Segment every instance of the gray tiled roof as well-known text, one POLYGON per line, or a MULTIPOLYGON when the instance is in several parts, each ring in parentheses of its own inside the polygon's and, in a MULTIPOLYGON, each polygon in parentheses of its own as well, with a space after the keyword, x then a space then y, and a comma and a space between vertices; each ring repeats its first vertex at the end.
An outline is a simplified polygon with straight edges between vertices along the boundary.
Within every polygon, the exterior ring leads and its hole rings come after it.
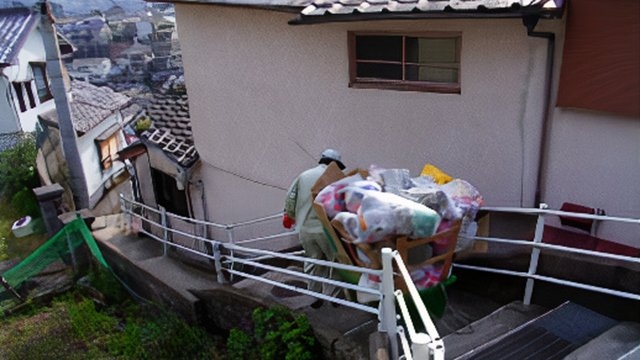
MULTIPOLYGON (((84 133, 92 129, 114 113, 125 108, 130 102, 130 98, 122 94, 116 92, 105 86, 99 87, 83 81, 72 81, 71 86, 71 96, 69 100, 74 128, 79 133, 84 133)), ((58 115, 55 108, 39 116, 46 122, 58 124, 58 115)))
POLYGON ((514 12, 519 13, 535 12, 540 13, 557 13, 562 10, 565 0, 314 0, 311 4, 305 7, 298 18, 290 23, 303 23, 311 18, 317 21, 319 17, 323 17, 322 21, 338 20, 333 16, 341 17, 350 16, 355 20, 359 17, 368 19, 377 18, 390 18, 404 16, 420 17, 429 14, 455 17, 465 14, 483 15, 487 16, 514 12))
POLYGON ((194 145, 189 112, 188 98, 186 94, 177 95, 163 94, 155 94, 151 104, 147 106, 147 115, 151 118, 153 125, 152 129, 142 135, 143 139, 160 147, 167 155, 175 160, 181 165, 187 167, 194 163, 199 157, 194 145))
POLYGON ((19 132, 14 132, 16 133, 8 133, 0 134, 0 152, 4 152, 4 151, 12 148, 25 136, 23 133, 19 132))
POLYGON ((186 94, 180 95, 173 95, 155 94, 151 103, 147 108, 147 115, 151 118, 154 128, 169 132, 180 141, 193 142, 189 112, 188 99, 186 94))
POLYGON ((84 81, 73 81, 71 86, 72 94, 71 109, 74 127, 77 131, 83 133, 88 131, 100 123, 114 113, 129 104, 130 98, 122 94, 116 92, 105 86, 99 87, 84 81))
POLYGON ((28 35, 30 30, 34 27, 38 19, 37 15, 33 13, 27 8, 14 8, 12 9, 0 9, 0 64, 12 64, 28 35))

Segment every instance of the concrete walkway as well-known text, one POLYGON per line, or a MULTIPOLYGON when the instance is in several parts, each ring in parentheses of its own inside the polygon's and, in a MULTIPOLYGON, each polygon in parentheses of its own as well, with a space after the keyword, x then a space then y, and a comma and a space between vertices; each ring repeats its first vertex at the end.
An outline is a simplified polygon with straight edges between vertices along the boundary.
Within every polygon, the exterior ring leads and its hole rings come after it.
MULTIPOLYGON (((188 265, 172 256, 164 256, 161 244, 153 239, 128 233, 129 226, 123 220, 122 215, 96 219, 92 227, 92 232, 114 272, 142 298, 168 306, 190 321, 210 328, 228 330, 251 322, 251 312, 258 306, 267 307, 277 305, 285 306, 293 311, 306 314, 328 359, 375 359, 369 355, 369 336, 377 331, 378 321, 375 315, 343 306, 335 307, 327 302, 317 309, 310 306, 316 299, 312 297, 281 289, 265 283, 249 279, 240 280, 231 284, 219 284, 212 265, 210 270, 188 265)), ((452 286, 447 291, 448 299, 445 314, 441 319, 433 319, 442 338, 498 309, 502 305, 476 296, 452 286)), ((261 277, 302 286, 298 278, 276 272, 266 272, 261 277)))
MULTIPOLYGON (((306 314, 328 358, 335 359, 369 359, 369 335, 377 330, 377 318, 373 315, 343 306, 335 307, 327 303, 316 309, 309 306, 316 298, 281 290, 274 290, 273 286, 253 280, 247 279, 230 284, 218 284, 213 268, 209 271, 187 265, 171 256, 164 256, 161 244, 153 239, 128 233, 128 227, 121 218, 115 216, 93 222, 92 232, 108 262, 119 277, 141 298, 168 306, 193 323, 226 330, 250 320, 251 312, 256 306, 266 306, 283 305, 294 311, 306 314)), ((263 274, 263 277, 281 281, 296 281, 276 272, 263 274)))

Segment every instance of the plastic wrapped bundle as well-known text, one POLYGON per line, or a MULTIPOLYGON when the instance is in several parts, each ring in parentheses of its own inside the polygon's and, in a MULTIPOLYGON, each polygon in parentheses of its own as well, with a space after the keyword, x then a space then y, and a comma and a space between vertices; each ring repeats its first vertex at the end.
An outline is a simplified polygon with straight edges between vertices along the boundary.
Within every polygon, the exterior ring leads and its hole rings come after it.
POLYGON ((369 172, 370 174, 370 179, 382 185, 385 192, 388 192, 398 194, 403 189, 407 189, 413 187, 414 185, 408 169, 388 169, 378 168, 372 165, 369 172))
POLYGON ((461 210, 457 208, 446 193, 441 190, 439 186, 434 184, 426 186, 418 186, 401 191, 401 195, 416 202, 424 205, 434 210, 443 218, 452 220, 461 218, 463 214, 461 210))
POLYGON ((363 198, 368 191, 375 191, 379 192, 383 190, 380 185, 376 182, 368 180, 361 181, 357 181, 339 191, 344 194, 344 198, 345 206, 346 210, 353 213, 356 213, 360 206, 363 198))
POLYGON ((369 191, 365 195, 356 214, 345 212, 336 215, 336 220, 340 221, 354 243, 373 243, 387 239, 391 236, 404 235, 414 238, 428 237, 434 234, 440 223, 441 218, 435 211, 425 206, 391 193, 369 191))
POLYGON ((314 201, 322 205, 328 217, 333 218, 338 213, 346 210, 346 206, 343 192, 341 190, 352 184, 364 180, 360 174, 356 174, 351 176, 341 179, 325 187, 319 192, 314 201))

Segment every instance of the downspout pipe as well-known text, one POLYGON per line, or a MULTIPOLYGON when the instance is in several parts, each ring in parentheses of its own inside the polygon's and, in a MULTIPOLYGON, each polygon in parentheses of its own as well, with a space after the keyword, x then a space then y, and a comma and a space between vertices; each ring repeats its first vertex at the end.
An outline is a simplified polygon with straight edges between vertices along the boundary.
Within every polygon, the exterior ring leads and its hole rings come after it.
POLYGON ((542 130, 540 139, 537 174, 534 203, 537 208, 543 200, 544 190, 544 180, 543 175, 545 172, 548 153, 548 139, 550 130, 551 100, 553 77, 553 73, 555 50, 555 34, 551 32, 539 32, 534 30, 540 18, 540 15, 527 15, 522 18, 523 23, 527 30, 527 36, 547 39, 547 54, 543 109, 542 130))

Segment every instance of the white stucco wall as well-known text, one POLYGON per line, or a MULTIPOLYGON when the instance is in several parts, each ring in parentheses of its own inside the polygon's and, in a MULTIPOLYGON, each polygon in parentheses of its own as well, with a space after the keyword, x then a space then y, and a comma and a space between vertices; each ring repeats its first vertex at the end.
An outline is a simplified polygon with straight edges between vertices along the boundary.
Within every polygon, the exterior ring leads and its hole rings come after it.
MULTIPOLYGON (((2 117, 0 121, 0 134, 19 132, 20 128, 19 122, 17 117, 12 103, 12 99, 8 96, 3 96, 0 100, 0 114, 2 114, 2 117)), ((11 89, 12 85, 5 77, 0 77, 0 93, 5 94, 11 94, 11 89)))
MULTIPOLYGON (((566 201, 603 209, 607 215, 640 219, 640 134, 640 119, 620 117, 580 110, 556 109, 554 113, 550 143, 550 152, 544 199, 553 208, 558 208, 566 201)), ((640 247, 640 227, 636 224, 623 224, 603 221, 599 227, 598 236, 635 247, 640 247)))
MULTIPOLYGON (((120 114, 116 113, 103 121, 99 124, 77 139, 78 145, 89 197, 96 202, 102 196, 101 194, 104 190, 103 185, 115 174, 122 170, 125 165, 119 161, 114 161, 112 167, 106 171, 102 170, 101 165, 99 148, 95 141, 96 137, 108 129, 113 125, 118 123, 120 118, 120 114)), ((124 137, 121 130, 118 130, 119 143, 124 145, 124 137)))
MULTIPOLYGON (((15 118, 16 111, 19 119, 19 130, 30 132, 35 130, 38 115, 55 108, 54 100, 50 99, 42 103, 37 95, 37 90, 33 81, 33 74, 29 64, 32 62, 38 62, 42 63, 46 62, 46 55, 42 37, 39 27, 35 27, 28 36, 18 54, 16 64, 3 70, 3 75, 11 82, 23 82, 30 81, 30 85, 35 96, 36 106, 32 109, 28 109, 24 112, 20 112, 17 100, 16 99, 11 112, 5 112, 5 105, 1 105, 3 112, 7 118, 15 118)), ((2 102, 6 101, 3 98, 2 102)))
MULTIPOLYGON (((454 176, 468 180, 478 188, 490 206, 533 206, 541 131, 547 42, 543 39, 528 37, 520 19, 487 19, 340 23, 293 27, 286 24, 294 15, 253 9, 176 4, 195 143, 203 161, 203 175, 211 219, 218 222, 245 220, 281 211, 285 190, 296 174, 314 164, 322 150, 327 147, 339 149, 347 166, 367 168, 373 164, 388 168, 408 168, 413 175, 418 175, 423 165, 429 161, 454 176), (441 94, 384 90, 352 89, 348 87, 347 33, 351 30, 457 31, 462 33, 461 94, 441 94)), ((582 120, 583 116, 570 111, 555 111, 544 200, 557 207, 563 200, 608 208, 610 214, 640 215, 637 186, 631 178, 638 179, 638 122, 582 120), (593 160, 594 142, 624 153, 620 160, 607 162, 607 168, 618 181, 619 188, 611 191, 611 185, 594 189, 595 178, 582 179, 593 171, 582 167, 593 160), (596 197, 608 200, 606 206, 590 203, 594 192, 608 193, 596 197), (584 188, 575 186, 577 177, 583 180, 584 188), (565 175, 565 168, 577 167, 576 171, 565 175), (612 138, 622 133, 622 141, 612 138)), ((541 21, 536 30, 553 31, 562 36, 563 20, 541 21)), ((603 151, 601 156, 615 159, 616 155, 603 151)))

